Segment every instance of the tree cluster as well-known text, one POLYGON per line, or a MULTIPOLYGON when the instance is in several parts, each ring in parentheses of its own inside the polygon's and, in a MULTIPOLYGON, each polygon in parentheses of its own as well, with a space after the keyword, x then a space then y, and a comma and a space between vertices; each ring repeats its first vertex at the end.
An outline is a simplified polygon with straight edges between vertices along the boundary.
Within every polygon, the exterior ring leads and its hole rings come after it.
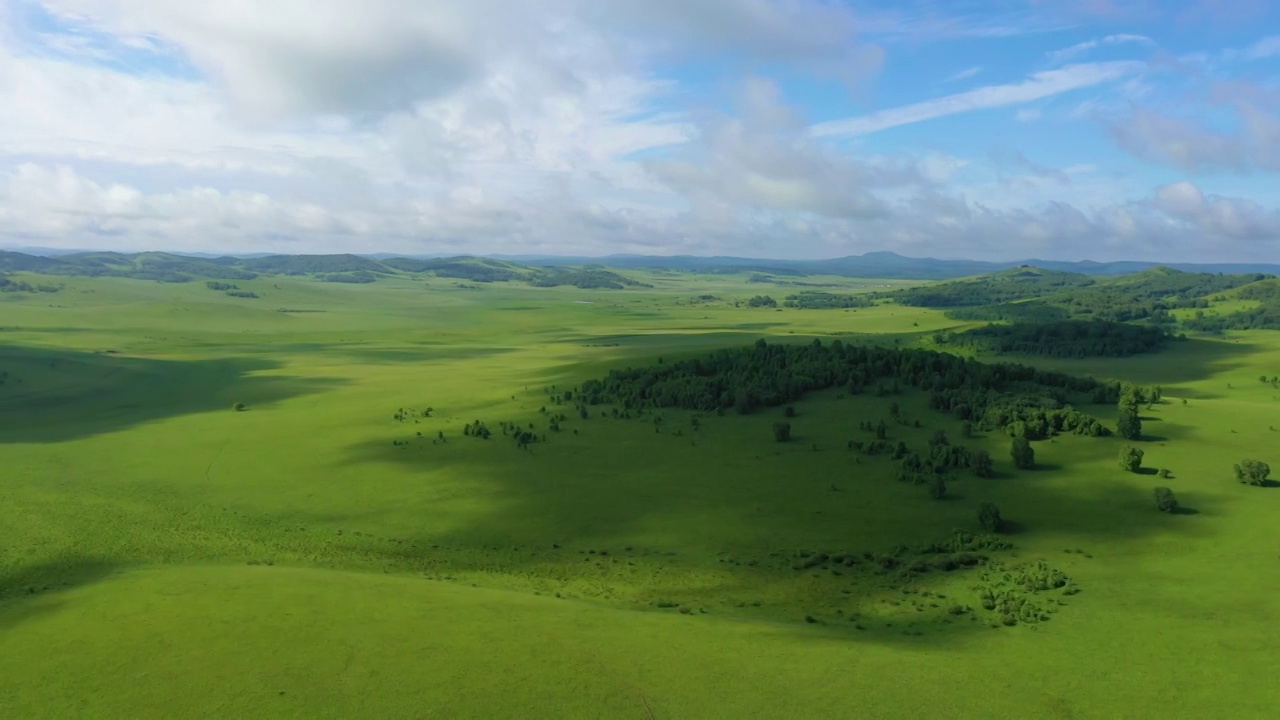
POLYGON ((489 428, 482 422, 478 420, 464 425, 464 436, 474 437, 488 441, 492 434, 489 428))
POLYGON ((1219 333, 1229 330, 1255 330, 1264 329, 1273 330, 1280 329, 1280 301, 1270 301, 1253 308, 1219 316, 1206 316, 1198 311, 1195 317, 1185 321, 1184 326, 1190 330, 1212 333, 1219 333))
POLYGON ((852 394, 864 393, 867 387, 881 387, 888 394, 895 387, 914 387, 931 392, 931 406, 989 430, 1001 430, 1037 439, 1064 432, 1092 435, 1107 434, 1098 421, 1070 405, 1072 393, 1086 402, 1115 402, 1120 393, 1120 384, 1044 371, 1022 365, 981 363, 975 360, 932 351, 847 345, 839 341, 827 344, 816 341, 807 345, 771 344, 762 341, 741 350, 720 350, 704 358, 677 361, 650 367, 611 371, 606 377, 582 383, 579 396, 588 405, 610 404, 625 411, 654 407, 668 407, 702 411, 724 411, 732 408, 745 415, 759 408, 778 407, 799 399, 809 392, 843 386, 852 394))
POLYGON ((807 291, 785 297, 784 307, 800 309, 841 309, 872 307, 876 304, 872 296, 865 294, 861 295, 839 294, 811 291, 807 291))
POLYGON ((1143 388, 1129 384, 1122 386, 1121 394, 1117 402, 1118 411, 1117 420, 1117 434, 1124 439, 1135 440, 1142 439, 1142 425, 1139 413, 1142 404, 1150 404, 1159 400, 1161 391, 1159 387, 1143 388))
POLYGON ((763 307, 776 308, 778 304, 774 298, 764 295, 756 295, 749 299, 746 304, 751 308, 761 308, 763 307))
POLYGON ((7 293, 14 293, 18 292, 29 293, 56 293, 61 289, 57 286, 48 284, 37 284, 33 285, 25 281, 16 281, 0 275, 0 292, 7 293))
POLYGON ((1042 270, 1037 268, 1019 268, 969 280, 961 280, 900 290, 890 294, 901 304, 919 307, 948 308, 998 305, 1056 294, 1066 289, 1088 287, 1095 283, 1094 279, 1082 274, 1042 270))
POLYGON ((960 333, 939 333, 933 336, 936 344, 976 348, 1001 354, 1016 354, 1063 358, 1106 357, 1124 357, 1142 353, 1156 352, 1164 348, 1169 337, 1166 332, 1156 327, 1097 320, 1067 320, 1047 323, 1017 323, 1009 325, 990 325, 960 333))
MULTIPOLYGON (((1171 310, 1189 308, 1207 308, 1209 304, 1205 297, 1271 278, 1261 274, 1236 274, 1187 273, 1167 268, 1155 268, 1136 274, 1114 278, 1096 279, 1077 273, 1052 272, 1033 268, 1021 268, 977 278, 897 291, 888 295, 905 305, 948 309, 948 314, 958 319, 1032 322, 1086 319, 1120 322, 1142 321, 1156 325, 1170 325, 1176 322, 1171 310)), ((1219 325, 1222 321, 1216 318, 1189 322, 1188 327, 1207 329, 1196 325, 1219 325)), ((1270 315, 1264 312, 1255 318, 1238 317, 1226 323, 1259 322, 1270 315)))

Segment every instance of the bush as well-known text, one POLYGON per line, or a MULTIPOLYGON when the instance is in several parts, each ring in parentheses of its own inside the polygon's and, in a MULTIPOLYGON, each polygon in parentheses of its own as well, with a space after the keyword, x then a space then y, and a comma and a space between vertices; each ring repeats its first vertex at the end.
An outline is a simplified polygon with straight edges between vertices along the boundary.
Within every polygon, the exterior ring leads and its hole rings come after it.
POLYGON ((978 519, 981 525, 990 532, 1000 532, 1004 525, 999 509, 995 504, 988 502, 984 502, 979 506, 978 513, 978 519))
POLYGON ((1173 477, 1172 472, 1168 469, 1161 468, 1158 472, 1159 477, 1163 479, 1169 479, 1173 477))
POLYGON ((785 407, 784 412, 784 416, 788 418, 794 418, 796 415, 796 411, 795 406, 791 405, 785 407))
POLYGON ((1126 471, 1136 473, 1140 471, 1145 452, 1132 446, 1126 446, 1121 449, 1119 456, 1119 464, 1121 468, 1126 471))
POLYGON ((248 409, 243 402, 237 402, 233 404, 233 411, 238 412, 242 412, 248 409))
POLYGON ((1270 473, 1270 468, 1267 463, 1255 460, 1246 459, 1234 466, 1235 474, 1238 481, 1245 484, 1256 486, 1261 486, 1265 485, 1270 473))
POLYGON ((1157 509, 1162 512, 1171 513, 1175 512, 1178 508, 1178 502, 1172 490, 1166 487, 1156 487, 1154 490, 1154 496, 1157 509))
POLYGON ((775 423, 773 427, 773 435, 776 442, 788 442, 791 438, 791 427, 790 423, 782 422, 780 423, 775 423))

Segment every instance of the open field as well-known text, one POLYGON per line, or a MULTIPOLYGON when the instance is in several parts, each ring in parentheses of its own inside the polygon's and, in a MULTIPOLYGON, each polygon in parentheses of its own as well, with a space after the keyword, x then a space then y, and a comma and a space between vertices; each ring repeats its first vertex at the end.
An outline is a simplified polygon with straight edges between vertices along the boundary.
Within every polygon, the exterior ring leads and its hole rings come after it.
MULTIPOLYGON (((1280 489, 1237 484, 1231 466, 1248 456, 1280 464, 1280 392, 1258 378, 1280 374, 1280 332, 1254 331, 1175 343, 1162 353, 1115 359, 1024 359, 1038 367, 1164 386, 1164 401, 1144 410, 1146 466, 1172 470, 1171 480, 1119 470, 1120 439, 1066 436, 1035 443, 1039 470, 1015 471, 1007 437, 988 434, 961 441, 992 452, 997 477, 959 479, 943 501, 894 479, 895 462, 846 450, 860 423, 888 418, 891 404, 922 425, 895 424, 889 437, 920 447, 939 428, 960 443, 960 422, 929 409, 925 392, 882 397, 822 391, 797 402, 792 443, 772 442, 780 408, 740 415, 662 411, 662 420, 572 417, 528 452, 501 435, 487 441, 463 435, 471 421, 546 425, 547 385, 570 388, 615 368, 665 363, 759 340, 926 345, 935 331, 968 327, 937 310, 891 305, 835 311, 734 307, 754 295, 793 292, 728 276, 650 273, 647 288, 588 290, 396 279, 359 286, 271 276, 236 283, 260 298, 232 298, 203 286, 111 278, 57 278, 59 293, 0 296, 0 539, 0 709, 6 717, 1046 717, 1271 717, 1280 692, 1265 670, 1280 653, 1280 552, 1272 531, 1280 517, 1280 489), (909 577, 836 564, 802 565, 817 553, 871 555, 947 540, 956 529, 980 532, 974 511, 983 500, 998 503, 1012 530, 992 566, 909 577), (1050 620, 1005 627, 977 608, 980 588, 1043 561, 1081 592, 1036 595, 1050 620), (1170 485, 1188 511, 1170 516, 1153 508, 1152 485, 1170 485)), ((903 282, 805 278, 863 292, 903 286, 903 282)), ((1115 407, 1090 409, 1112 423, 1115 407)))

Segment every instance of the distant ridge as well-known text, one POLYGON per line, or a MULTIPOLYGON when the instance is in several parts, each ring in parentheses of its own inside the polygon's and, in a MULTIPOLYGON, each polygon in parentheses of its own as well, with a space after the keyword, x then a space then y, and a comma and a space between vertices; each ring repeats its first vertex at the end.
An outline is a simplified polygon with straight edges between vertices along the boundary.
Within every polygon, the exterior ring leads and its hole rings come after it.
POLYGON ((663 269, 708 272, 753 272, 785 274, 820 274, 849 277, 897 279, 949 279, 991 273, 1027 265, 1053 270, 1097 276, 1125 275, 1156 267, 1166 267, 1187 272, 1236 274, 1241 273, 1280 274, 1280 264, 1254 263, 1166 263, 1150 261, 1118 261, 1110 262, 1027 259, 1004 261, 951 260, 931 258, 912 258, 889 251, 877 251, 864 254, 824 260, 777 260, 728 257, 612 255, 603 257, 516 256, 496 255, 491 257, 534 265, 561 264, 593 264, 626 269, 663 269))
POLYGON ((336 272, 361 270, 378 271, 377 264, 396 266, 402 261, 438 260, 443 258, 476 257, 537 267, 596 266, 618 269, 637 269, 716 273, 752 272, 764 275, 826 275, 861 278, 940 280, 986 274, 1028 265, 1050 270, 1097 276, 1127 275, 1160 266, 1186 272, 1236 274, 1243 273, 1280 274, 1280 264, 1256 263, 1165 263, 1150 261, 1065 261, 1034 259, 991 261, 907 257, 887 250, 824 260, 788 260, 692 255, 662 256, 618 254, 606 256, 494 255, 465 256, 428 253, 410 255, 387 253, 311 255, 278 255, 258 253, 227 256, 202 253, 121 253, 24 248, 20 251, 0 251, 0 270, 55 271, 58 266, 88 262, 98 265, 128 262, 134 259, 152 260, 156 265, 183 265, 176 260, 186 257, 205 267, 215 264, 225 268, 234 265, 251 272, 277 272, 283 268, 303 264, 307 270, 336 272))

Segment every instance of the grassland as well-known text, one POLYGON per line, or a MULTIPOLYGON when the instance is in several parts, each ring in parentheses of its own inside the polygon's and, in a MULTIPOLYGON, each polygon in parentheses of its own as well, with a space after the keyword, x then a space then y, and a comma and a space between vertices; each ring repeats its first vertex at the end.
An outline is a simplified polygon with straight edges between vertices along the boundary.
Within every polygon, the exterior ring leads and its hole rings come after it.
MULTIPOLYGON (((1280 333, 1261 331, 1182 342, 1157 355, 1104 360, 1026 360, 1036 366, 1165 386, 1165 401, 1144 411, 1146 464, 1174 471, 1169 481, 1116 468, 1119 439, 1063 438, 1036 444, 1039 471, 1014 472, 1004 437, 966 439, 995 455, 998 478, 959 481, 944 502, 893 480, 893 462, 846 451, 860 421, 886 418, 891 401, 923 426, 893 428, 894 437, 919 446, 938 428, 958 438, 958 422, 930 411, 922 392, 891 398, 818 393, 798 404, 792 444, 770 441, 777 410, 746 416, 664 412, 664 423, 576 417, 529 453, 500 437, 485 442, 462 434, 472 420, 545 424, 546 385, 572 386, 608 371, 768 339, 925 344, 934 331, 966 328, 935 310, 887 305, 846 310, 749 309, 733 301, 790 291, 726 276, 655 273, 639 276, 653 288, 587 290, 397 278, 360 286, 272 276, 235 282, 260 298, 235 298, 203 287, 114 278, 59 278, 61 292, 0 296, 0 508, 0 710, 6 717, 1269 717, 1280 695, 1265 669, 1276 655, 1278 490, 1236 484, 1230 466, 1252 455, 1279 464, 1280 393, 1257 378, 1280 373, 1280 333), (974 508, 994 500, 1014 526, 997 566, 911 578, 839 567, 796 568, 799 553, 883 553, 977 530, 974 508), (977 610, 953 616, 954 605, 976 605, 977 587, 1040 561, 1068 575, 1080 594, 1045 596, 1053 620, 1004 628, 977 610), (1151 485, 1169 484, 1190 512, 1165 516, 1152 506, 1151 485), (431 417, 392 418, 401 409, 430 409, 431 417)), ((806 277, 856 291, 882 290, 896 282, 806 277)))

